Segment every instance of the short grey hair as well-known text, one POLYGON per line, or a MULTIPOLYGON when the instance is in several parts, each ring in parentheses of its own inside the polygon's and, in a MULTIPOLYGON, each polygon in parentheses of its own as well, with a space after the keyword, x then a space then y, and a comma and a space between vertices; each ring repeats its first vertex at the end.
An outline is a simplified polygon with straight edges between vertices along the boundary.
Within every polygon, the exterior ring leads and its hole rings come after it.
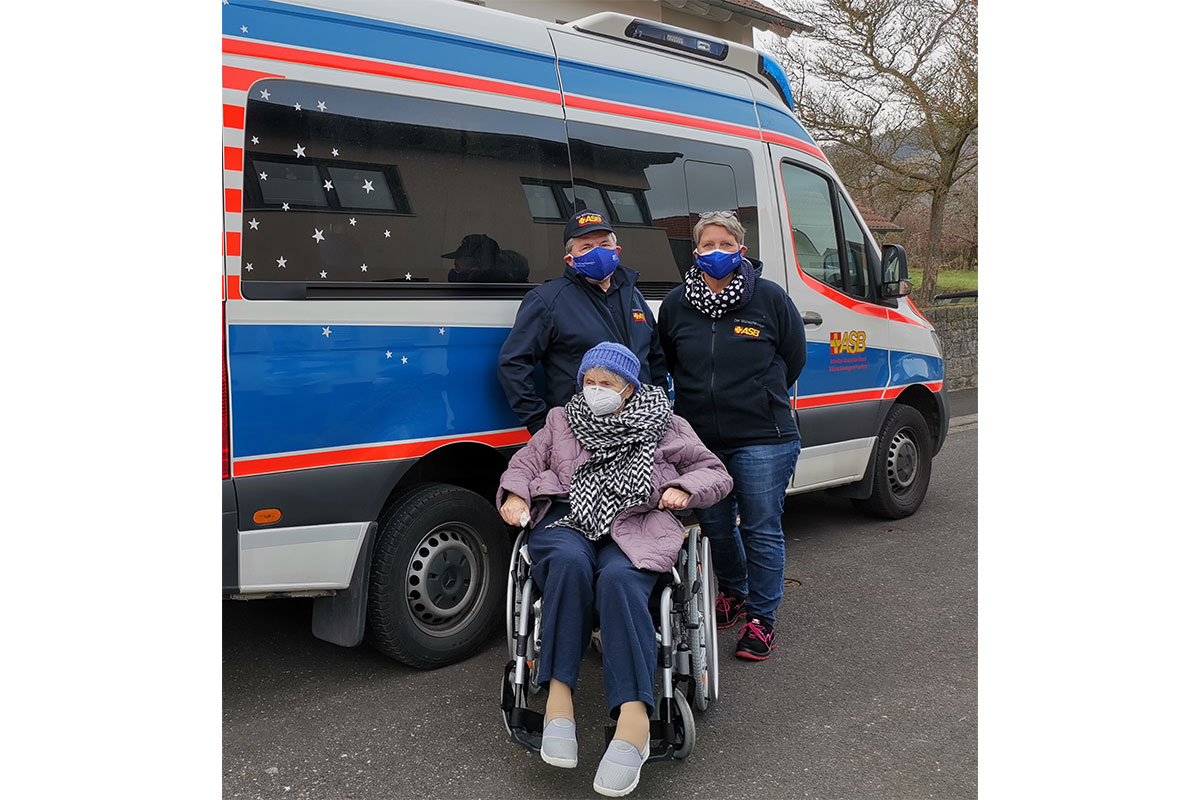
POLYGON ((725 228, 734 236, 739 245, 744 244, 745 234, 745 229, 738 219, 735 212, 729 211, 710 211, 699 214, 699 220, 693 229, 693 239, 695 244, 699 244, 702 230, 708 226, 715 225, 725 228))
MULTIPOLYGON (((565 255, 571 255, 571 251, 573 246, 573 243, 577 237, 567 240, 565 247, 565 255)), ((617 243, 617 237, 615 232, 606 232, 610 238, 612 247, 615 247, 617 243)))
POLYGON ((616 382, 623 382, 630 385, 630 381, 626 378, 605 367, 599 366, 594 366, 584 371, 583 376, 584 380, 590 373, 600 373, 600 377, 607 377, 612 379, 616 382))

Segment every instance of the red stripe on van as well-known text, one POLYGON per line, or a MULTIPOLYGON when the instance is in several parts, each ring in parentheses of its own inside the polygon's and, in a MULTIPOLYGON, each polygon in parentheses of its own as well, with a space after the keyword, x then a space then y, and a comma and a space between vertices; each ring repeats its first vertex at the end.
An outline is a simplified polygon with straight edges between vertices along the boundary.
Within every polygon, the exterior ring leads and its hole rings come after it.
POLYGON ((559 105, 561 101, 558 92, 493 80, 365 59, 246 41, 223 39, 223 52, 234 55, 240 55, 384 76, 524 98, 559 105))
POLYGON ((240 257, 241 253, 241 233, 237 232, 226 232, 226 255, 240 257))
POLYGON ((793 407, 797 409, 809 408, 846 403, 881 399, 881 392, 879 388, 869 390, 809 397, 800 397, 793 400, 793 407))
POLYGON ((803 151, 816 156, 828 162, 828 160, 820 149, 814 145, 788 135, 768 130, 762 130, 762 140, 769 142, 789 146, 803 151))
POLYGON ((244 129, 244 108, 235 105, 223 104, 223 126, 229 128, 240 129, 244 129))
POLYGON ((226 293, 227 299, 234 299, 239 300, 243 298, 240 292, 240 276, 227 276, 225 284, 226 288, 226 293))
POLYGON ((244 91, 249 89, 256 80, 269 78, 282 78, 282 75, 272 73, 226 66, 222 67, 222 82, 223 88, 244 91))
POLYGON ((931 330, 934 326, 928 319, 911 300, 911 297, 904 297, 908 304, 909 308, 928 324, 931 330))
POLYGON ((530 439, 530 435, 526 429, 498 433, 457 437, 417 442, 365 447, 306 454, 238 460, 233 463, 233 476, 238 477, 284 471, 421 457, 446 444, 463 441, 477 442, 498 447, 522 444, 530 439))
POLYGON ((236 171, 240 172, 242 168, 242 149, 235 147, 224 147, 224 169, 236 171))
POLYGON ((754 139, 760 139, 760 133, 758 129, 739 125, 692 117, 680 114, 588 98, 576 95, 565 95, 565 103, 569 107, 608 113, 729 134, 754 139))
POLYGON ((228 213, 240 213, 242 210, 242 191, 238 189, 225 188, 225 211, 228 213))

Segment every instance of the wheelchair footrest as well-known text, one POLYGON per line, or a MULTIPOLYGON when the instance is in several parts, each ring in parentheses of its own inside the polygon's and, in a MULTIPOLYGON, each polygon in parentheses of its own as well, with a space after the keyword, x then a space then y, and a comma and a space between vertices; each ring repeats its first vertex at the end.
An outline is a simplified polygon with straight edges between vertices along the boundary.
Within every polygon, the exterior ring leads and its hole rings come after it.
MULTIPOLYGON (((660 720, 652 719, 650 723, 650 753, 648 757, 648 762, 670 760, 674 758, 674 753, 682 744, 682 740, 675 738, 678 734, 660 720)), ((615 734, 616 726, 605 726, 604 731, 606 748, 611 741, 615 734)))
POLYGON ((528 709, 515 708, 509 713, 510 727, 510 736, 513 742, 519 744, 536 753, 541 751, 542 735, 544 724, 544 717, 542 713, 532 711, 528 709))

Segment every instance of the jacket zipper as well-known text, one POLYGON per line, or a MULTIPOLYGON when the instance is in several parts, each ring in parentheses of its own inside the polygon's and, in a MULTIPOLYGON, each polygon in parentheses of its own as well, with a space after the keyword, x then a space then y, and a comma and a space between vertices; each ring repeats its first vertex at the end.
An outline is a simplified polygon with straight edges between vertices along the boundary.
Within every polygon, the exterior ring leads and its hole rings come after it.
POLYGON ((776 430, 777 438, 781 438, 782 434, 777 421, 774 415, 771 402, 771 397, 769 391, 765 385, 763 385, 764 394, 766 399, 768 417, 770 417, 776 430))

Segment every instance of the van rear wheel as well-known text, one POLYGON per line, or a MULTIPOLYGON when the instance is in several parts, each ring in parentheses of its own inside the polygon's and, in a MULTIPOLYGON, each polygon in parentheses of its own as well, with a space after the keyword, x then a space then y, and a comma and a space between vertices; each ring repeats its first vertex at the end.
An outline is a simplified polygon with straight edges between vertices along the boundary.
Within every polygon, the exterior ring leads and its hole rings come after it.
POLYGON ((508 540, 506 527, 495 509, 478 494, 454 485, 426 484, 414 488, 392 501, 381 516, 377 544, 371 568, 368 605, 368 626, 371 644, 383 654, 416 668, 431 669, 459 661, 476 651, 498 628, 503 606, 504 577, 508 540))
POLYGON ((897 519, 911 515, 921 506, 929 484, 932 459, 932 444, 928 426, 922 414, 909 405, 894 404, 886 416, 876 445, 872 494, 867 498, 854 501, 857 508, 872 515, 888 519, 897 519))

